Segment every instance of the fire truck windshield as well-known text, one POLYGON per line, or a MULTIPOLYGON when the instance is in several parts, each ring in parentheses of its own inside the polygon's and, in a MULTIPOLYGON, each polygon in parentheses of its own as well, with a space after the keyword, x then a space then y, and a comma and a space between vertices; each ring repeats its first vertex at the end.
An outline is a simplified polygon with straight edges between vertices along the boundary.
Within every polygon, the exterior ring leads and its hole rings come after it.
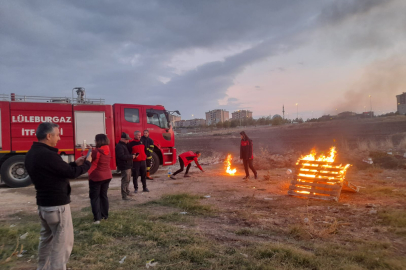
POLYGON ((161 128, 165 128, 165 129, 169 128, 169 123, 168 121, 166 112, 163 110, 148 109, 146 110, 147 114, 147 122, 148 124, 152 124, 160 127, 161 128))

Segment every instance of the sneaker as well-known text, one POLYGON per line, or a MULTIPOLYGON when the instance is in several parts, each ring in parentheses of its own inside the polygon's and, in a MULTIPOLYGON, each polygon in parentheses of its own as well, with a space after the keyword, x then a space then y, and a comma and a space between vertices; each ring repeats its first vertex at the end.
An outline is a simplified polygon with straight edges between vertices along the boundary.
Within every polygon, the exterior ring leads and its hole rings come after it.
POLYGON ((148 188, 143 188, 143 192, 149 192, 148 188))
POLYGON ((176 180, 176 177, 175 176, 171 176, 169 177, 173 180, 176 180))
POLYGON ((190 175, 186 174, 185 173, 184 177, 192 177, 190 175))
POLYGON ((131 200, 131 199, 127 197, 123 197, 122 200, 129 201, 127 200, 131 200))
POLYGON ((100 223, 99 219, 98 221, 94 221, 93 224, 95 225, 99 225, 100 223))
POLYGON ((135 188, 134 193, 137 193, 138 191, 138 189, 136 189, 135 188))
POLYGON ((249 176, 247 176, 242 179, 244 180, 249 180, 249 176))
POLYGON ((258 177, 257 173, 254 177, 256 180, 258 177))

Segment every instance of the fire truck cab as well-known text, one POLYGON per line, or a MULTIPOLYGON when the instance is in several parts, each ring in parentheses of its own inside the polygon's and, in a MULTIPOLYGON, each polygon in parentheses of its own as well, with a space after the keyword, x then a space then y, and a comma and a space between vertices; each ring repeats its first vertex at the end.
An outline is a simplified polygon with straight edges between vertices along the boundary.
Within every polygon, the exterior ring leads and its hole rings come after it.
POLYGON ((110 141, 111 157, 110 168, 116 171, 115 146, 121 138, 121 132, 127 132, 132 139, 135 131, 149 130, 150 136, 154 142, 155 149, 152 156, 151 174, 155 173, 160 165, 167 166, 176 163, 176 150, 174 143, 174 132, 169 123, 169 112, 161 105, 145 105, 123 104, 106 105, 102 99, 87 99, 84 95, 84 88, 74 88, 78 94, 77 98, 56 97, 20 96, 13 94, 9 96, 0 94, 0 166, 1 182, 11 187, 22 187, 30 185, 31 181, 24 165, 25 155, 31 147, 32 143, 36 141, 35 132, 39 124, 43 122, 52 122, 59 125, 61 141, 57 145, 61 157, 67 162, 72 162, 87 152, 89 148, 95 146, 94 141, 95 135, 102 133, 107 135, 110 141))

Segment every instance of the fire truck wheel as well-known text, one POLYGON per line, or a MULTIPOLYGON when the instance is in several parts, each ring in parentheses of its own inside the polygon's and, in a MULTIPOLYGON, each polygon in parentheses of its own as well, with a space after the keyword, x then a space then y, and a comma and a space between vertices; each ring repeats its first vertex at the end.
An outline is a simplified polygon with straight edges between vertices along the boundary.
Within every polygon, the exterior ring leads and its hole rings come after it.
POLYGON ((2 181, 7 185, 14 188, 19 187, 24 187, 28 186, 32 183, 27 171, 25 167, 25 156, 21 155, 17 155, 9 158, 3 163, 0 170, 2 181))
POLYGON ((158 155, 154 152, 153 151, 152 156, 151 166, 150 173, 151 175, 155 173, 158 169, 160 164, 160 161, 158 155))

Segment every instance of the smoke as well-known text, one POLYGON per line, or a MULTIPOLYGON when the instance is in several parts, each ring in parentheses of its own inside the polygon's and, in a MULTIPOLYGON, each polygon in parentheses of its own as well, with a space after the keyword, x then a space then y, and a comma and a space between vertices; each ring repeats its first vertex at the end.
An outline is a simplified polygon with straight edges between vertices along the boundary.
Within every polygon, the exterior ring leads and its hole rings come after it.
MULTIPOLYGON (((344 94, 344 101, 338 103, 335 107, 339 112, 348 111, 360 112, 365 110, 369 111, 372 102, 372 110, 379 113, 391 111, 396 111, 396 95, 400 94, 406 90, 406 56, 402 55, 403 56, 396 55, 383 60, 373 62, 373 63, 366 67, 358 82, 344 94), (369 97, 371 94, 371 100, 369 97)), ((329 112, 333 114, 335 112, 329 112)))

